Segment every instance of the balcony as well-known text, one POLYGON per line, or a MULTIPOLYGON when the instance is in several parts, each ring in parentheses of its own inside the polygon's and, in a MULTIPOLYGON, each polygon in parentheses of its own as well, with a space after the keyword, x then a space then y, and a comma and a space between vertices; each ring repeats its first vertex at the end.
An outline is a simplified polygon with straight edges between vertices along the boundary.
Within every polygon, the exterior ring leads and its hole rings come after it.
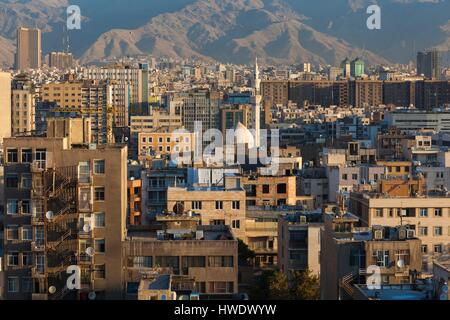
POLYGON ((93 261, 92 257, 86 254, 80 254, 78 258, 78 264, 83 265, 91 265, 93 261))

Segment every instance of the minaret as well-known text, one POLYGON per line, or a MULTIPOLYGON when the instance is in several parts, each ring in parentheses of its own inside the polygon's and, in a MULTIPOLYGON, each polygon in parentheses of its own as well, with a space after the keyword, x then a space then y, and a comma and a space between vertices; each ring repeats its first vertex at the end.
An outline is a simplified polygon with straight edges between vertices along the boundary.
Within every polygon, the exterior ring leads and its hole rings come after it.
POLYGON ((261 81, 259 72, 258 61, 256 57, 255 62, 255 68, 254 91, 254 95, 253 122, 253 127, 255 131, 255 147, 259 147, 261 142, 260 139, 260 114, 262 97, 260 91, 260 89, 261 81))

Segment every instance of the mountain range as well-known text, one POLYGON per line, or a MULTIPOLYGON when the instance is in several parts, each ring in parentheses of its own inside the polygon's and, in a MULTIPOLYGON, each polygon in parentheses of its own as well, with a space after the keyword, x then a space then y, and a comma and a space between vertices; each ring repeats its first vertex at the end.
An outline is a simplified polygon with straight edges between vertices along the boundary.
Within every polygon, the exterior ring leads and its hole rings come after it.
POLYGON ((65 49, 63 41, 68 32, 70 39, 70 50, 84 63, 91 63, 122 56, 149 54, 156 56, 168 56, 176 58, 198 58, 236 63, 250 63, 257 55, 264 63, 282 64, 308 61, 317 64, 336 64, 347 56, 352 57, 360 56, 370 64, 394 62, 406 63, 413 59, 416 51, 435 46, 446 51, 450 48, 450 0, 315 0, 126 0, 0 0, 0 65, 11 65, 13 60, 15 32, 18 26, 38 27, 43 30, 43 52, 65 49), (65 31, 66 9, 72 3, 80 6, 83 17, 81 30, 65 31), (366 26, 367 15, 366 7, 375 2, 381 6, 382 30, 369 30, 366 26))

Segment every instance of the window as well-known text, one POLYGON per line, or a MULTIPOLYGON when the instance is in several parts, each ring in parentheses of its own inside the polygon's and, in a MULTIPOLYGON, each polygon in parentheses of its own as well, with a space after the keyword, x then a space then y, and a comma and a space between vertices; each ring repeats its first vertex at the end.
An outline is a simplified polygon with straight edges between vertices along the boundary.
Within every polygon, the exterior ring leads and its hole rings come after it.
POLYGON ((428 234, 428 227, 419 227, 419 235, 422 236, 427 236, 428 234))
POLYGON ((103 187, 96 187, 94 193, 94 200, 97 201, 104 201, 105 199, 105 188, 103 187))
POLYGON ((214 293, 222 294, 229 293, 233 293, 234 291, 234 283, 232 282, 209 282, 209 292, 214 293))
POLYGON ((389 217, 394 217, 394 209, 389 209, 389 217))
POLYGON ((152 256, 136 256, 132 257, 129 257, 128 260, 128 267, 133 268, 151 268, 152 266, 152 256))
POLYGON ((13 226, 9 225, 7 229, 7 240, 19 240, 19 230, 18 226, 13 226))
POLYGON ((103 265, 95 265, 94 268, 94 278, 97 279, 105 279, 106 271, 104 263, 103 265))
POLYGON ((375 209, 375 216, 378 217, 383 217, 383 213, 382 209, 375 209))
POLYGON ((18 153, 17 149, 8 149, 7 152, 7 162, 10 163, 17 163, 18 161, 18 153))
POLYGON ((27 190, 32 188, 32 178, 30 174, 22 174, 21 179, 21 188, 23 189, 27 189, 27 190))
POLYGON ((232 256, 209 256, 208 259, 208 266, 211 267, 232 267, 234 266, 234 262, 233 264, 234 257, 232 256))
POLYGON ((438 254, 442 253, 443 246, 440 244, 438 245, 434 245, 434 253, 438 253, 438 254))
POLYGON ((420 211, 420 217, 427 217, 428 215, 428 209, 426 208, 421 208, 420 211))
POLYGON ((285 194, 286 192, 286 184, 278 184, 277 187, 277 193, 280 194, 285 194))
POLYGON ((21 152, 21 159, 22 163, 32 163, 33 159, 32 158, 32 149, 22 149, 21 152))
POLYGON ((46 149, 37 149, 35 155, 35 159, 37 163, 39 168, 44 169, 46 168, 46 149))
POLYGON ((31 213, 31 201, 29 200, 22 200, 21 203, 21 213, 25 215, 30 215, 31 213))
POLYGON ((240 208, 240 201, 232 201, 232 209, 235 210, 239 210, 240 208))
POLYGON ((201 210, 202 208, 202 202, 200 201, 192 201, 192 209, 195 210, 201 210))
POLYGON ((186 276, 189 272, 189 268, 202 268, 206 267, 206 260, 205 256, 183 256, 181 260, 182 268, 182 274, 186 276))
POLYGON ((262 186, 263 194, 269 194, 270 192, 270 185, 264 185, 262 186))
POLYGON ((356 174, 352 174, 352 180, 358 180, 358 175, 356 174))
POLYGON ((19 253, 17 252, 12 252, 8 254, 8 261, 7 259, 8 266, 14 267, 19 266, 19 253))
POLYGON ((79 182, 82 183, 90 183, 90 166, 89 162, 80 162, 78 168, 78 174, 79 182))
POLYGON ((94 242, 94 247, 95 253, 105 253, 105 239, 95 239, 94 242))
POLYGON ((33 264, 33 254, 30 252, 26 252, 28 253, 22 253, 22 266, 32 266, 33 264))
POLYGON ((240 220, 233 220, 232 223, 232 228, 235 229, 240 229, 240 220))
POLYGON ((19 278, 17 277, 8 277, 8 292, 11 293, 15 293, 19 292, 19 278))
POLYGON ((437 217, 442 217, 442 209, 440 208, 435 208, 434 211, 434 216, 437 217))
POLYGON ((442 236, 443 234, 443 228, 441 227, 434 227, 434 236, 442 236))
POLYGON ((94 160, 94 174, 105 174, 105 160, 94 160))
POLYGON ((216 210, 223 210, 223 201, 216 201, 216 210))
POLYGON ((156 256, 156 264, 158 267, 167 268, 172 268, 174 274, 179 274, 179 257, 177 256, 156 256))
POLYGON ((105 227, 105 214, 103 213, 95 213, 94 218, 95 216, 95 227, 97 228, 101 228, 105 227))
POLYGON ((22 240, 25 241, 32 241, 33 239, 33 234, 32 227, 30 226, 25 226, 23 227, 22 228, 22 240))
POLYGON ((387 250, 377 250, 373 252, 374 262, 377 266, 382 267, 388 267, 389 265, 389 251, 387 250))
POLYGON ((13 188, 17 189, 19 185, 19 181, 18 176, 17 174, 7 174, 6 177, 6 188, 13 188))
POLYGON ((348 176, 347 174, 343 174, 342 176, 342 180, 347 180, 348 176))
POLYGON ((7 200, 7 214, 10 215, 14 215, 19 213, 18 208, 19 210, 19 201, 17 200, 16 200, 11 199, 7 200))
POLYGON ((428 246, 426 245, 421 245, 421 251, 423 254, 427 254, 428 252, 428 246))
POLYGON ((33 291, 33 285, 32 278, 27 277, 23 277, 25 278, 22 278, 22 292, 27 293, 32 293, 33 291))

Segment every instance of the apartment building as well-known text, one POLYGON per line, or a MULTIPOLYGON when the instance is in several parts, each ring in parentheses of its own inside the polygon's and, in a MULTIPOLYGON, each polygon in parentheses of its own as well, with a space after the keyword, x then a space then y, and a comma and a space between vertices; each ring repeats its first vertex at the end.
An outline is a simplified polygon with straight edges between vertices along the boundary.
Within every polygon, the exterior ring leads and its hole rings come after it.
POLYGON ((228 185, 222 187, 218 186, 205 187, 201 186, 189 186, 184 188, 180 187, 169 187, 167 190, 167 212, 174 212, 181 210, 184 212, 191 212, 200 215, 202 225, 224 225, 229 226, 237 238, 241 239, 245 239, 246 222, 245 215, 245 191, 238 183, 232 186, 228 185))
POLYGON ((11 120, 12 122, 11 113, 11 74, 6 72, 0 72, 0 106, 2 114, 0 125, 0 145, 4 138, 11 137, 11 120))
POLYGON ((272 80, 268 81, 261 81, 261 94, 264 100, 270 100, 273 105, 278 105, 287 106, 289 99, 289 88, 288 81, 284 80, 272 80))
POLYGON ((278 226, 278 264, 281 271, 289 276, 292 271, 302 271, 309 270, 316 275, 320 274, 321 230, 323 229, 322 216, 320 212, 316 213, 288 214, 279 219, 278 226))
POLYGON ((352 81, 349 81, 349 104, 356 108, 375 106, 383 105, 383 82, 376 80, 356 80, 352 81))
POLYGON ((246 175, 241 178, 241 183, 245 189, 246 201, 246 206, 272 206, 293 205, 297 205, 297 180, 296 176, 264 176, 255 174, 253 175, 246 175))
POLYGON ((11 126, 12 134, 15 135, 22 133, 29 133, 35 130, 35 92, 30 79, 23 77, 15 77, 12 83, 11 100, 11 126))
POLYGON ((49 67, 51 68, 55 68, 61 70, 65 70, 70 69, 74 67, 74 58, 72 53, 64 52, 50 52, 48 58, 49 56, 49 67))
POLYGON ((88 135, 84 135, 82 119, 65 119, 71 123, 71 132, 57 131, 54 122, 49 124, 49 135, 45 137, 19 137, 6 139, 4 145, 5 163, 4 167, 6 184, 4 198, 6 205, 4 220, 5 234, 4 246, 5 250, 5 259, 6 299, 42 300, 53 299, 87 299, 88 295, 97 299, 119 299, 122 295, 122 271, 120 246, 125 237, 127 199, 126 194, 127 164, 127 147, 120 145, 105 145, 94 148, 89 147, 88 135), (81 289, 74 291, 68 289, 65 283, 68 276, 65 270, 72 265, 77 265, 81 270, 81 289))
POLYGON ((171 131, 163 130, 159 130, 149 133, 138 133, 138 154, 140 159, 145 159, 157 156, 169 156, 176 153, 180 158, 187 154, 189 160, 191 157, 191 153, 195 152, 196 138, 196 134, 192 132, 192 133, 182 129, 171 131))
POLYGON ((416 182, 409 180, 399 180, 395 181, 391 180, 386 183, 379 192, 354 192, 350 194, 350 207, 353 212, 360 217, 362 226, 371 227, 375 225, 394 226, 402 224, 408 224, 421 241, 421 250, 424 260, 424 270, 429 270, 433 259, 447 253, 449 249, 448 246, 450 239, 450 224, 449 220, 450 212, 450 199, 443 193, 441 194, 436 192, 431 194, 425 192, 425 182, 416 182))
POLYGON ((321 239, 321 267, 320 280, 321 300, 352 299, 355 294, 355 285, 366 283, 366 277, 372 274, 367 268, 379 268, 381 279, 381 285, 412 283, 413 275, 419 275, 422 268, 421 241, 415 237, 414 233, 409 232, 409 226, 398 227, 399 224, 394 224, 395 227, 386 227, 379 225, 368 228, 359 228, 359 218, 352 214, 348 213, 337 215, 333 213, 324 215, 324 228, 321 239))
POLYGON ((195 293, 218 294, 233 294, 238 292, 238 242, 228 227, 223 225, 200 225, 200 217, 185 215, 161 215, 157 217, 155 223, 147 229, 129 229, 127 237, 123 243, 122 250, 124 270, 123 288, 127 299, 136 299, 140 281, 154 274, 170 275, 174 278, 178 278, 178 287, 172 286, 171 290, 188 290, 195 293))

